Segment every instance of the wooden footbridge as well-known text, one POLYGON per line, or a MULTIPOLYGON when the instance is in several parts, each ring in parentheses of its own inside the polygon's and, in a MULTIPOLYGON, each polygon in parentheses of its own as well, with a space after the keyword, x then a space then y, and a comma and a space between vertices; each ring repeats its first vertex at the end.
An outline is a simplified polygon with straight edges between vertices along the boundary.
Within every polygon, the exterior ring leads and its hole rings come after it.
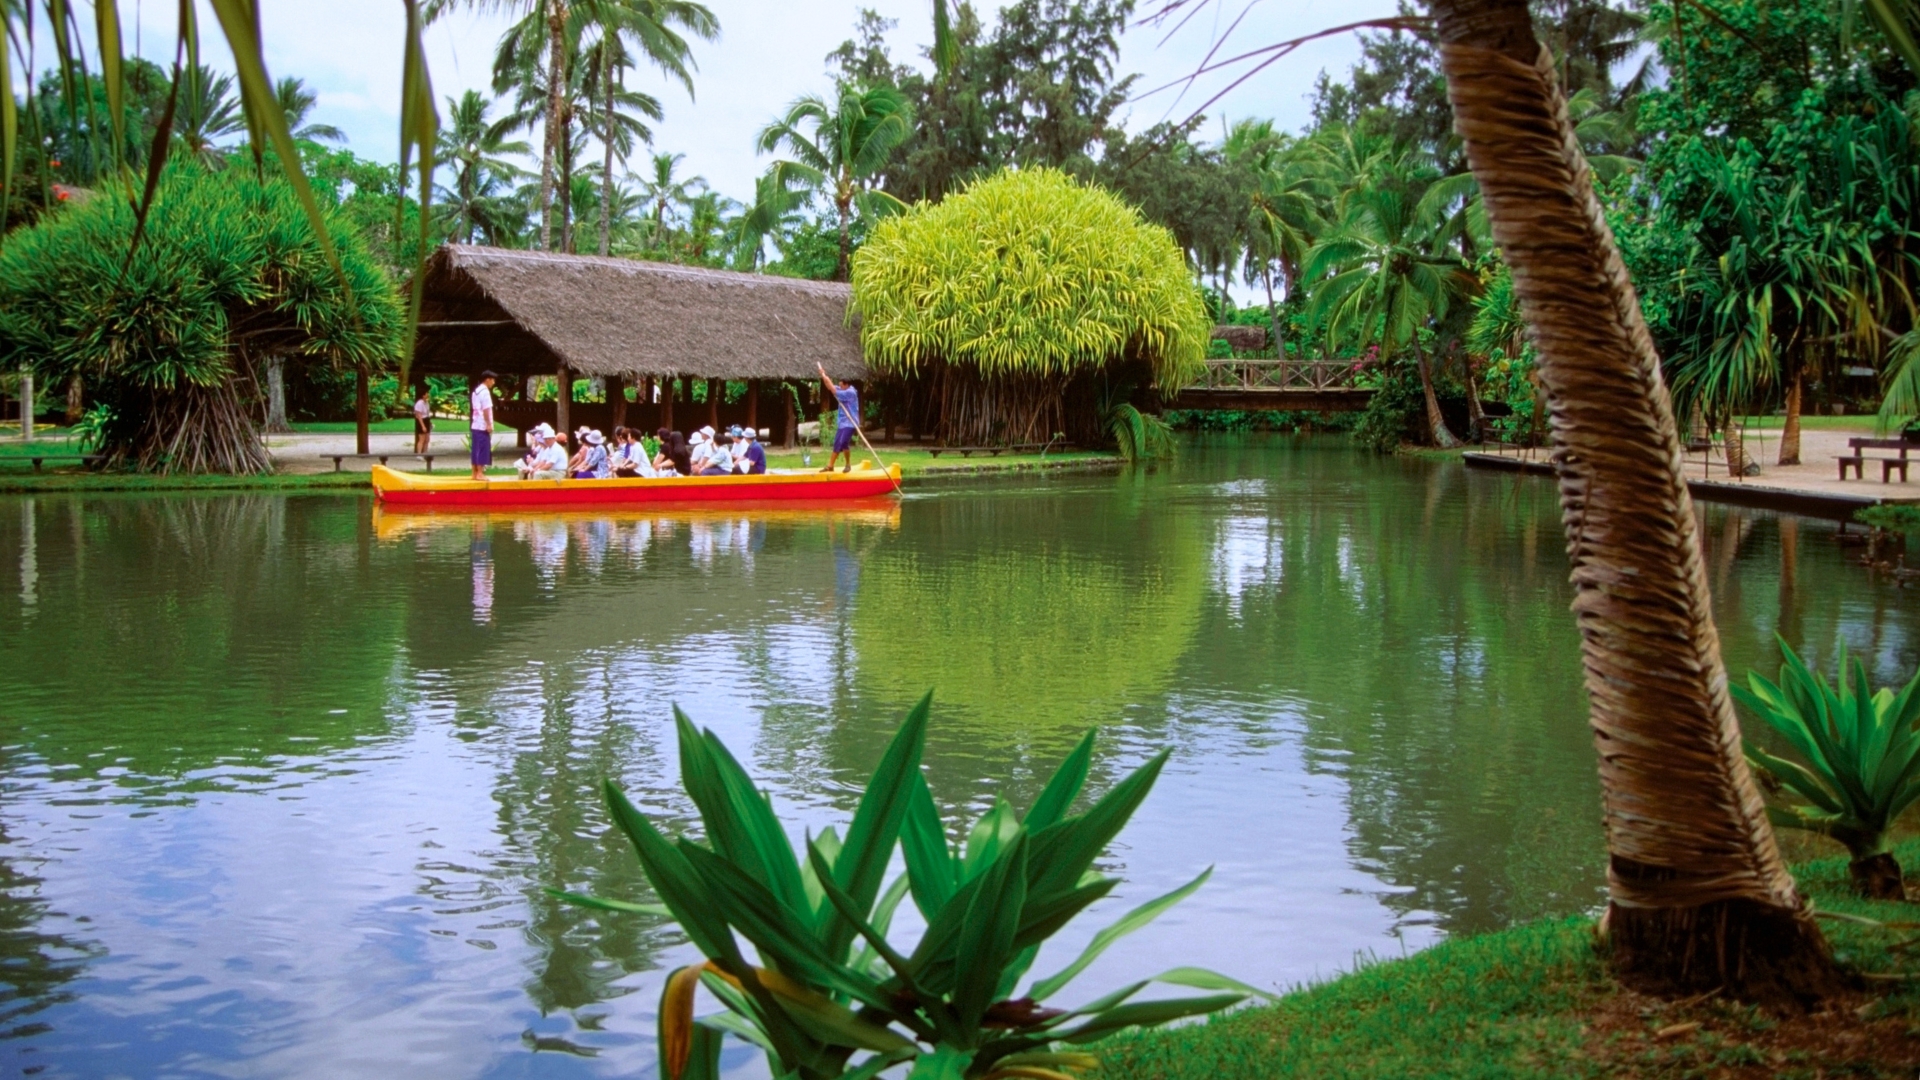
POLYGON ((1320 411, 1358 411, 1364 409, 1374 393, 1373 387, 1358 386, 1361 364, 1353 360, 1231 359, 1208 359, 1201 379, 1180 391, 1171 407, 1180 409, 1320 411))

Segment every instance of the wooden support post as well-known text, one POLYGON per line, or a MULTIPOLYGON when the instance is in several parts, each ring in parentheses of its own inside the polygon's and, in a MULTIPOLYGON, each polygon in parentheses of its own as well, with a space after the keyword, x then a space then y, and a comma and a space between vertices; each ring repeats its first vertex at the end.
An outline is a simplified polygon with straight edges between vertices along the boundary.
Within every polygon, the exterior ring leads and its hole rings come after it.
POLYGON ((616 427, 626 426, 626 411, 625 380, 619 375, 609 375, 604 380, 606 397, 612 408, 612 424, 616 427))
POLYGON ((747 383, 747 409, 746 426, 757 430, 759 425, 758 418, 758 401, 761 389, 761 379, 750 379, 747 383))
POLYGON ((24 367, 20 372, 19 383, 21 431, 23 441, 31 441, 34 437, 34 382, 32 370, 24 367))
POLYGON ((707 386, 708 424, 718 430, 720 424, 719 413, 720 400, 724 395, 724 381, 714 378, 708 378, 707 386))
POLYGON ((783 443, 784 448, 791 450, 797 445, 797 421, 794 395, 790 392, 788 384, 783 383, 781 397, 784 404, 785 420, 785 429, 783 443))
POLYGON ((673 430, 674 418, 673 411, 676 389, 676 381, 670 377, 662 381, 661 398, 660 426, 673 430))
MULTIPOLYGON (((571 441, 570 409, 573 383, 573 373, 564 363, 557 367, 556 375, 557 389, 556 395, 555 428, 556 432, 567 432, 571 441)), ((570 441, 569 446, 570 450, 577 450, 570 441)))
POLYGON ((369 389, 368 374, 365 364, 356 366, 355 389, 356 434, 356 453, 364 455, 369 453, 369 389))

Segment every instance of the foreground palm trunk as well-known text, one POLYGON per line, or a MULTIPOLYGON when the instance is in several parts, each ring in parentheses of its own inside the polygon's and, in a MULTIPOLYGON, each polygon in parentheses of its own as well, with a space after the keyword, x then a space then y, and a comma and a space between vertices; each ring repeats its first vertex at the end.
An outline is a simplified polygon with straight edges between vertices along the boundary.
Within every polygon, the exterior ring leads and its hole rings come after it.
POLYGON ((1828 949, 1781 861, 1760 796, 1744 762, 1712 616, 1693 511, 1682 474, 1682 450, 1655 352, 1631 284, 1600 210, 1547 55, 1534 37, 1526 0, 1432 0, 1453 112, 1540 358, 1540 377, 1547 393, 1594 734, 1600 755, 1610 863, 1607 927, 1612 965, 1623 982, 1657 992, 1714 991, 1775 1003, 1806 1003, 1842 986, 1828 949))

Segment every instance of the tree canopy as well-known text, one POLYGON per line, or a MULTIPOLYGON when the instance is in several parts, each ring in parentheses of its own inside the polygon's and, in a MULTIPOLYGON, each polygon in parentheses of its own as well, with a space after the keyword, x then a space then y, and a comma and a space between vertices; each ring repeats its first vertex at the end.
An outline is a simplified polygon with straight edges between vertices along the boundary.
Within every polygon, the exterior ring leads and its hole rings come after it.
POLYGON ((243 394, 251 385, 253 359, 275 353, 336 364, 374 364, 395 356, 403 319, 394 286, 335 211, 330 226, 342 273, 336 273, 289 184, 271 174, 236 168, 213 173, 191 160, 175 160, 164 171, 140 242, 133 246, 135 180, 112 181, 91 198, 10 237, 0 256, 0 364, 31 367, 48 381, 83 377, 110 414, 103 449, 112 457, 157 470, 261 471, 266 465, 243 394))
POLYGON ((1003 375, 1069 375, 1128 358, 1147 362, 1160 386, 1179 386, 1197 372, 1212 330, 1185 259, 1171 235, 1111 193, 1049 168, 1002 172, 942 201, 878 223, 853 262, 854 308, 863 320, 862 336, 869 362, 880 373, 909 374, 932 360, 973 367, 983 379, 1003 375))

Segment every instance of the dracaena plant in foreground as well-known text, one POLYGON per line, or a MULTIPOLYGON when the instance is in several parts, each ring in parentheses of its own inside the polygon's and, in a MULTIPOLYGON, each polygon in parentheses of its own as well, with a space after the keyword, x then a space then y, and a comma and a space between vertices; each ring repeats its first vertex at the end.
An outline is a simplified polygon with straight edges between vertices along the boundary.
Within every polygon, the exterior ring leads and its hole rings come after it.
MULTIPOLYGON (((766 797, 717 737, 676 712, 683 784, 700 811, 707 841, 669 840, 609 782, 606 790, 614 819, 631 840, 660 900, 708 961, 670 974, 658 1014, 662 1074, 672 1080, 717 1078, 722 1036, 729 1033, 766 1050, 775 1077, 877 1077, 891 1069, 914 1078, 1067 1080, 1095 1066, 1095 1057, 1078 1048, 1120 1031, 1221 1010, 1262 991, 1209 971, 1180 967, 1066 1010, 1043 1006, 1111 944, 1198 889, 1210 872, 1134 909, 1104 930, 1064 969, 1021 986, 1043 942, 1119 883, 1092 867, 1153 786, 1167 756, 1159 753, 1078 814, 1069 813, 1087 778, 1093 743, 1091 732, 1064 761, 1024 816, 1000 800, 954 845, 920 770, 931 694, 910 711, 869 782, 843 837, 831 827, 796 850, 766 797), (891 916, 909 893, 927 927, 912 946, 890 940, 891 916), (1213 992, 1169 999, 1129 1000, 1154 981, 1213 992), (695 991, 703 985, 725 1010, 694 1020, 695 991), (903 848, 905 873, 885 881, 895 848, 903 848)), ((612 911, 659 911, 631 903, 559 893, 570 902, 612 911)))
POLYGON ((1895 820, 1920 797, 1920 673, 1900 690, 1871 690, 1865 663, 1841 650, 1837 688, 1813 671, 1781 640, 1784 661, 1777 686, 1757 673, 1749 673, 1749 687, 1732 687, 1735 698, 1785 738, 1806 764, 1774 756, 1747 740, 1744 751, 1751 765, 1778 790, 1798 796, 1801 805, 1768 808, 1774 825, 1822 833, 1844 844, 1850 852, 1853 882, 1864 895, 1882 899, 1904 898, 1901 870, 1890 849, 1890 830, 1895 820))

